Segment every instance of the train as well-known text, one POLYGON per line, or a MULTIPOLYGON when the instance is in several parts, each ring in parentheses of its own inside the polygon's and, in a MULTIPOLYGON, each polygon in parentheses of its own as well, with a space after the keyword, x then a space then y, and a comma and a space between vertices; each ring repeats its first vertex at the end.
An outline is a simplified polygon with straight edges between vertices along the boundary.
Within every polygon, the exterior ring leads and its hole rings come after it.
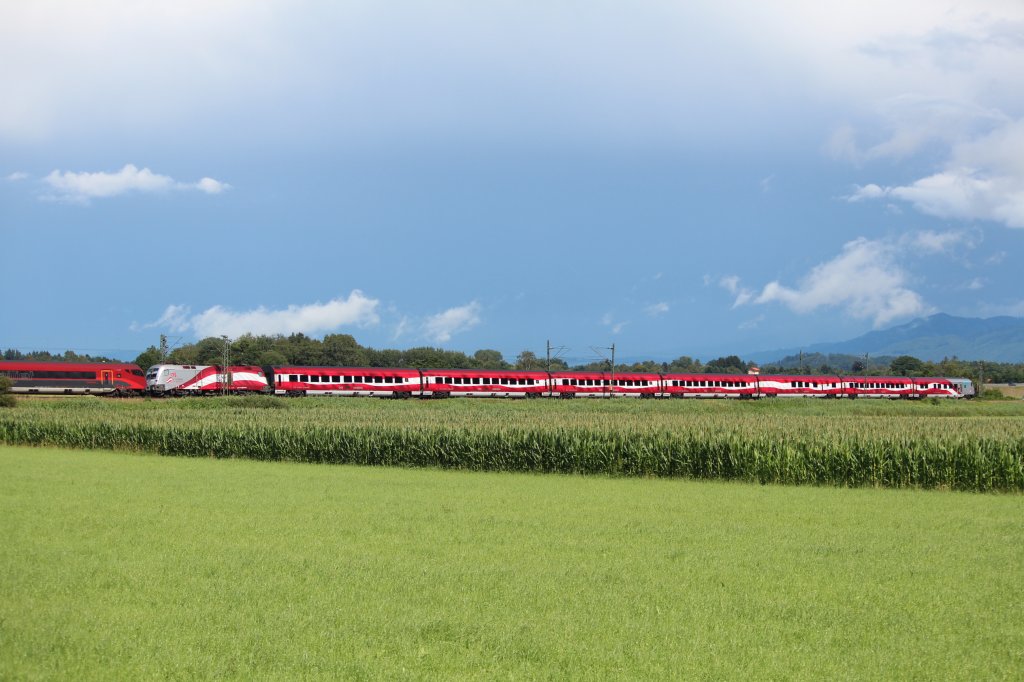
POLYGON ((0 361, 0 375, 11 379, 13 393, 26 394, 131 396, 144 394, 147 390, 145 376, 139 365, 128 363, 75 363, 19 361, 0 361))
POLYGON ((630 398, 653 399, 684 398, 710 399, 813 398, 950 399, 974 397, 973 382, 964 378, 881 376, 728 374, 464 369, 439 369, 233 365, 225 368, 215 365, 159 364, 144 372, 135 364, 24 362, 0 362, 0 375, 12 379, 14 394, 87 394, 117 396, 173 396, 231 394, 266 394, 285 397, 314 396, 406 398, 482 397, 491 398, 630 398))

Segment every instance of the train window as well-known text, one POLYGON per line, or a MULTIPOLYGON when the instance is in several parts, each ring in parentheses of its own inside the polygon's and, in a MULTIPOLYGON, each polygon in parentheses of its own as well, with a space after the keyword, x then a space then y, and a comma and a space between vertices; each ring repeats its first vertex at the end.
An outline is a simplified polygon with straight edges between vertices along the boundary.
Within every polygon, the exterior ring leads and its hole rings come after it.
POLYGON ((299 380, 300 378, 300 382, 308 382, 309 380, 309 375, 300 375, 299 380))
POLYGON ((352 378, 353 377, 345 375, 347 376, 343 376, 343 383, 352 383, 352 378))
POLYGON ((332 375, 331 378, 331 382, 334 383, 340 383, 341 381, 341 376, 337 375, 332 375))
POLYGON ((384 377, 380 376, 376 376, 378 377, 374 377, 374 383, 383 383, 384 381, 384 377))
POLYGON ((288 375, 289 378, 287 379, 291 382, 296 382, 298 379, 297 375, 288 375))

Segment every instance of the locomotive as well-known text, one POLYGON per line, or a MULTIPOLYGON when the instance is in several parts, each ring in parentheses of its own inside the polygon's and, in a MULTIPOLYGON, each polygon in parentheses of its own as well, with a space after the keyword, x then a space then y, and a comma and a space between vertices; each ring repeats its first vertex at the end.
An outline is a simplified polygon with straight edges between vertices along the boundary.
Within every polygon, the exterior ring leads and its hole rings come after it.
POLYGON ((922 399, 974 397, 974 386, 969 379, 930 377, 668 373, 382 368, 235 365, 224 368, 214 365, 155 365, 144 372, 135 364, 111 363, 0 362, 0 375, 12 379, 12 392, 27 394, 88 394, 118 396, 163 395, 266 394, 281 396, 314 396, 412 398, 482 397, 497 398, 716 398, 753 399, 777 397, 922 399))
POLYGON ((146 391, 146 380, 142 371, 136 364, 108 363, 73 363, 17 361, 0 361, 0 376, 6 376, 12 380, 12 393, 63 395, 84 395, 89 394, 118 396, 141 395, 146 391))

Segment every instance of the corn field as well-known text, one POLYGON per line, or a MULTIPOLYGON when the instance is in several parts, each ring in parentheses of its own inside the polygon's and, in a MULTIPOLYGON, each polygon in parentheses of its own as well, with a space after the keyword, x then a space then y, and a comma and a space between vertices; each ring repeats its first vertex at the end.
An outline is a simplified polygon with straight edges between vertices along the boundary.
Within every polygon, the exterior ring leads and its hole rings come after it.
POLYGON ((371 399, 281 399, 252 397, 130 401, 83 399, 20 401, 17 409, 0 411, 0 443, 142 451, 167 455, 346 464, 428 467, 474 470, 673 477, 819 485, 936 488, 972 491, 1024 491, 1024 406, 1016 404, 914 403, 814 401, 710 402, 670 401, 386 401, 371 399))

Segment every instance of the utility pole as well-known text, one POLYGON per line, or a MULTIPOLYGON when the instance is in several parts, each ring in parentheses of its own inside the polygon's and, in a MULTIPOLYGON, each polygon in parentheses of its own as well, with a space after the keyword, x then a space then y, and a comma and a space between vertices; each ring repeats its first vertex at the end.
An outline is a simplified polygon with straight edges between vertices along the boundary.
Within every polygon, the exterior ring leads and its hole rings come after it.
POLYGON ((611 367, 609 387, 609 398, 613 397, 614 378, 615 370, 615 342, 611 346, 611 367))
POLYGON ((555 351, 554 359, 559 359, 559 355, 569 349, 565 346, 552 347, 550 340, 547 340, 546 345, 546 361, 545 365, 546 371, 550 371, 550 363, 552 359, 552 351, 555 351))
POLYGON ((161 333, 160 340, 159 351, 160 355, 159 359, 161 363, 165 360, 169 353, 168 343, 167 340, 167 336, 161 333))
POLYGON ((608 397, 613 397, 613 396, 615 361, 615 345, 614 343, 609 347, 590 347, 599 357, 603 357, 603 350, 611 350, 610 371, 610 377, 609 384, 607 388, 608 397))
POLYGON ((228 336, 222 334, 222 338, 224 342, 223 352, 222 381, 222 386, 221 390, 223 396, 228 393, 231 381, 231 377, 229 369, 230 365, 230 340, 228 336))

